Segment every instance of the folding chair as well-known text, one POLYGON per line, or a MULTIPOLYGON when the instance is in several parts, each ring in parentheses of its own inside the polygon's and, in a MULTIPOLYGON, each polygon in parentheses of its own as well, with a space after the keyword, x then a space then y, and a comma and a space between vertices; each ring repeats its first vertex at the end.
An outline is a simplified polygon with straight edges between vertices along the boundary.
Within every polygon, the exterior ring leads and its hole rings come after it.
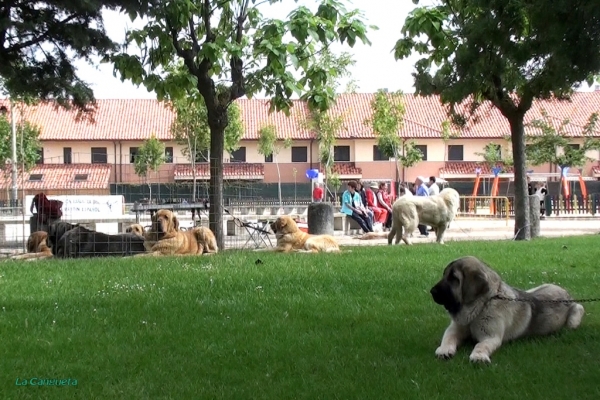
POLYGON ((265 229, 268 225, 268 221, 243 221, 230 213, 226 208, 225 212, 231 216, 234 223, 237 227, 244 228, 249 235, 249 237, 245 243, 243 247, 244 248, 252 242, 255 249, 261 248, 264 244, 265 247, 273 247, 272 243, 269 236, 269 232, 265 229))

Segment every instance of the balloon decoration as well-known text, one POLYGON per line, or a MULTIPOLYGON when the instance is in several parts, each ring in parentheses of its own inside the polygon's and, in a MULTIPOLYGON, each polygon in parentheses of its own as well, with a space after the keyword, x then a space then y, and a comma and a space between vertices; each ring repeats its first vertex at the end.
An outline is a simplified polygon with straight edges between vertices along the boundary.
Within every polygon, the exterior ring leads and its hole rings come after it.
POLYGON ((314 179, 318 178, 319 174, 319 170, 317 169, 308 169, 306 172, 306 177, 309 179, 314 179))

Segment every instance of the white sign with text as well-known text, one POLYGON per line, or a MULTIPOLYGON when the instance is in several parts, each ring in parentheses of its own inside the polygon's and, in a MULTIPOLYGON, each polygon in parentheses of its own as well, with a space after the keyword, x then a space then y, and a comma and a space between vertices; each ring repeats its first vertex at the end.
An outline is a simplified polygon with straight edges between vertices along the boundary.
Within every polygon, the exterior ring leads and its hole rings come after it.
MULTIPOLYGON (((124 211, 124 197, 120 195, 106 195, 102 196, 84 195, 52 195, 47 198, 53 200, 58 200, 63 202, 62 209, 63 217, 75 218, 78 217, 92 218, 96 217, 101 218, 122 216, 124 211)), ((28 195, 25 199, 25 216, 32 216, 31 210, 31 206, 34 195, 28 195)))

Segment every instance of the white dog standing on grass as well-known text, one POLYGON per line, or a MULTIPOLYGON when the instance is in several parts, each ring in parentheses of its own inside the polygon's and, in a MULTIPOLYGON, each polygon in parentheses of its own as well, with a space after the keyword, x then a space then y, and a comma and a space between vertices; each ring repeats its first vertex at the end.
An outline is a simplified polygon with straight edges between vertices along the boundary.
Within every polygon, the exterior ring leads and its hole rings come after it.
POLYGON ((457 191, 451 188, 446 188, 437 195, 423 197, 415 196, 411 197, 403 196, 398 199, 393 205, 392 227, 388 236, 388 244, 391 244, 394 237, 397 245, 402 239, 408 246, 413 243, 409 238, 409 234, 413 232, 419 224, 432 226, 436 234, 436 239, 437 243, 443 244, 443 236, 448 226, 454 219, 459 207, 460 201, 459 195, 457 191))

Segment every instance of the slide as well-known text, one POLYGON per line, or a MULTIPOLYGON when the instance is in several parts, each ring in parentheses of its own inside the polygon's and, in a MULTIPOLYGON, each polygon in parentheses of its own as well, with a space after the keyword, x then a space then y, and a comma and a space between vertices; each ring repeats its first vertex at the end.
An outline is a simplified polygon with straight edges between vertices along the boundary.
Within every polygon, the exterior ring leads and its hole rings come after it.
MULTIPOLYGON (((491 191, 491 196, 494 197, 498 196, 499 188, 499 175, 496 175, 494 178, 491 191)), ((491 199, 490 202, 490 213, 491 215, 495 215, 496 211, 496 207, 495 199, 491 199)))
POLYGON ((581 190, 583 199, 584 202, 587 198, 587 188, 584 180, 583 179, 582 175, 580 174, 578 178, 579 180, 581 190))
MULTIPOLYGON (((480 171, 476 171, 476 177, 472 196, 475 197, 477 196, 480 182, 481 178, 480 175, 480 171)), ((469 205, 469 212, 475 212, 475 200, 476 199, 472 198, 469 205)))

